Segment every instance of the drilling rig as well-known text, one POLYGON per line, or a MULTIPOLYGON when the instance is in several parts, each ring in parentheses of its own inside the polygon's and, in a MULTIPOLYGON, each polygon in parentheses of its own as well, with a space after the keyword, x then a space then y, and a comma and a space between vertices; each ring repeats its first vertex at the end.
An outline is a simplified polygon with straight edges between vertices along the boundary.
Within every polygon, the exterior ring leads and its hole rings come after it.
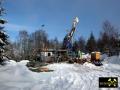
MULTIPOLYGON (((83 59, 78 57, 78 55, 77 57, 78 53, 77 51, 77 56, 76 53, 73 49, 72 40, 74 34, 76 30, 76 27, 79 21, 78 17, 76 17, 73 19, 72 28, 70 31, 65 37, 63 41, 63 49, 67 50, 68 58, 69 56, 69 61, 73 63, 73 62, 82 63, 86 62, 87 60, 88 59, 83 59)), ((101 66, 102 64, 100 58, 100 53, 99 52, 95 52, 93 53, 92 51, 91 56, 91 60, 90 58, 91 62, 91 63, 95 64, 97 66, 101 66)), ((79 49, 78 52, 79 50, 81 55, 82 53, 79 49)))
POLYGON ((76 25, 77 25, 79 21, 78 17, 75 17, 73 20, 72 27, 71 31, 65 36, 63 43, 63 49, 66 49, 70 51, 72 50, 72 38, 76 30, 76 25))
POLYGON ((73 63, 74 62, 74 58, 76 58, 76 55, 74 51, 73 50, 73 41, 72 43, 73 36, 76 30, 76 27, 79 21, 78 17, 76 17, 73 19, 72 28, 69 33, 66 33, 68 34, 64 37, 63 44, 63 50, 64 48, 67 52, 67 57, 69 61, 73 63))

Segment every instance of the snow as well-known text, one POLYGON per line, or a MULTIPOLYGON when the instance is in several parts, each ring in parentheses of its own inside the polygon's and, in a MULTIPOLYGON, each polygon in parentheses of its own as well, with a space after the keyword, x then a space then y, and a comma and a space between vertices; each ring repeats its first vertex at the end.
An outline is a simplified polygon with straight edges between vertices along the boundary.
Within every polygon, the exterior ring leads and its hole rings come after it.
POLYGON ((103 62, 104 66, 104 68, 105 68, 111 71, 112 72, 120 72, 120 56, 113 56, 109 57, 106 57, 103 62))
POLYGON ((106 57, 104 61, 105 61, 105 63, 118 64, 120 65, 120 57, 118 56, 113 56, 111 57, 106 57))
POLYGON ((120 65, 118 64, 112 64, 110 60, 114 60, 114 62, 118 61, 119 62, 118 58, 116 56, 114 57, 109 57, 109 61, 107 57, 106 57, 103 63, 104 63, 104 65, 99 67, 87 62, 82 65, 78 64, 77 64, 57 63, 48 65, 47 67, 52 70, 55 70, 52 72, 45 72, 39 73, 30 71, 26 66, 25 66, 27 62, 30 62, 27 60, 23 60, 20 62, 16 62, 12 60, 5 62, 8 64, 5 66, 0 66, 0 90, 120 90, 120 65), (98 85, 99 82, 98 81, 99 77, 118 77, 119 83, 119 88, 110 89, 104 88, 100 89, 98 85))
POLYGON ((109 56, 106 54, 102 54, 101 56, 101 60, 103 60, 107 58, 109 56))
POLYGON ((81 56, 83 57, 81 58, 86 59, 91 58, 91 55, 89 54, 85 54, 81 56))
POLYGON ((91 63, 86 62, 82 65, 89 67, 90 68, 97 68, 97 66, 95 66, 95 65, 91 63))

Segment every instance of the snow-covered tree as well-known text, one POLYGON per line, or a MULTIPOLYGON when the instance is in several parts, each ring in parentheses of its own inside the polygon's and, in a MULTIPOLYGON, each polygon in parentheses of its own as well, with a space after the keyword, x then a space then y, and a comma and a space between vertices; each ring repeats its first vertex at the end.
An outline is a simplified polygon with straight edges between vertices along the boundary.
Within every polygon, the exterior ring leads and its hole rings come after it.
POLYGON ((6 48, 5 47, 8 43, 7 39, 8 37, 5 32, 4 29, 3 25, 7 22, 3 19, 2 20, 2 16, 5 12, 4 13, 4 9, 2 5, 2 0, 0 0, 0 64, 3 64, 4 58, 3 60, 4 53, 6 48))

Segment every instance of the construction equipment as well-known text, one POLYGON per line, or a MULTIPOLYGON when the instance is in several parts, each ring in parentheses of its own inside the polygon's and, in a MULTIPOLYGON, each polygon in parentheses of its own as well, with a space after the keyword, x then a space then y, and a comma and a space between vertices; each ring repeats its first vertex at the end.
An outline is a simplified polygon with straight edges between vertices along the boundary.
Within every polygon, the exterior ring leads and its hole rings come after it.
MULTIPOLYGON (((69 61, 73 63, 74 62, 81 62, 79 63, 87 61, 87 59, 83 59, 82 57, 82 53, 79 49, 78 52, 78 56, 77 56, 75 51, 73 49, 72 42, 72 38, 76 30, 76 25, 77 25, 79 21, 78 17, 74 18, 71 31, 65 36, 63 43, 63 49, 66 49, 68 53, 69 61)), ((97 66, 101 66, 102 64, 100 58, 101 54, 100 56, 100 52, 92 52, 91 55, 91 62, 95 64, 97 66)))
POLYGON ((77 25, 79 21, 78 17, 75 17, 73 21, 72 28, 70 32, 65 36, 63 43, 63 48, 66 49, 70 50, 71 52, 72 48, 72 38, 74 33, 76 29, 76 25, 77 25))
POLYGON ((91 62, 97 66, 101 66, 102 65, 100 57, 101 57, 101 53, 96 51, 97 52, 92 52, 91 55, 91 62))
POLYGON ((67 51, 67 55, 66 55, 69 61, 73 63, 75 58, 76 58, 75 52, 73 50, 72 39, 74 34, 76 30, 76 25, 77 25, 79 21, 78 17, 76 17, 73 19, 72 28, 69 33, 68 32, 63 41, 63 45, 62 49, 68 50, 67 51))

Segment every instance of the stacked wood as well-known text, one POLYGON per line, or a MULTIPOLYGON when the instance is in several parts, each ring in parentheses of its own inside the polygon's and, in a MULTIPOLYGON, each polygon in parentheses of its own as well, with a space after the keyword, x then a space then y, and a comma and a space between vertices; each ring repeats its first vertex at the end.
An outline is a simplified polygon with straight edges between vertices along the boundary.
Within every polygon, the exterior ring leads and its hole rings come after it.
POLYGON ((46 67, 40 67, 39 70, 41 72, 48 72, 50 70, 46 67))

